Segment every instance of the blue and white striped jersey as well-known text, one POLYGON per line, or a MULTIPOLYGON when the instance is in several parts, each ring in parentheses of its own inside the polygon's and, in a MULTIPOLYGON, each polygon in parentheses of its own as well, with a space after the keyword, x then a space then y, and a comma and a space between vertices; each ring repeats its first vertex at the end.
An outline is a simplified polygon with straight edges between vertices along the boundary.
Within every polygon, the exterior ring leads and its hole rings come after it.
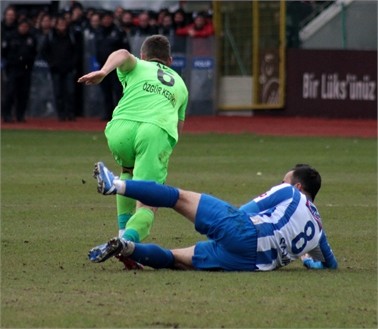
POLYGON ((327 265, 327 258, 331 261, 336 261, 329 246, 322 228, 322 222, 318 211, 314 204, 306 198, 306 196, 293 186, 287 183, 283 183, 270 189, 269 191, 257 197, 239 208, 246 212, 250 217, 258 232, 257 257, 256 265, 259 270, 266 271, 276 269, 280 267, 285 266, 294 260, 307 253, 315 255, 315 259, 324 262, 327 267, 332 267, 332 263, 327 265))

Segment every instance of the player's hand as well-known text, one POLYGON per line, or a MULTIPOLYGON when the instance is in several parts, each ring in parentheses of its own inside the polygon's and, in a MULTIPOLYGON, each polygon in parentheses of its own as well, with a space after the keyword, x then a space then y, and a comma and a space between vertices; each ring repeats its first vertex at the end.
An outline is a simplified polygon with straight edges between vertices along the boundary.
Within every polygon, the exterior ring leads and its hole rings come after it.
POLYGON ((325 267, 321 261, 315 261, 307 254, 303 255, 302 254, 301 259, 302 261, 304 266, 308 269, 325 269, 325 267))
POLYGON ((79 78, 77 82, 80 83, 84 83, 87 85, 96 85, 102 82, 102 80, 106 77, 106 73, 100 70, 99 70, 87 74, 79 78))

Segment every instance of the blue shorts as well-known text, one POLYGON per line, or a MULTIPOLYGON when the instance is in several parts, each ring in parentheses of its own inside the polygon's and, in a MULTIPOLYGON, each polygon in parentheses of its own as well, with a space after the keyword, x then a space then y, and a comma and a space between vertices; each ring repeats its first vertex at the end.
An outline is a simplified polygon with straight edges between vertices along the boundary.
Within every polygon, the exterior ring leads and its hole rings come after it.
POLYGON ((201 270, 249 271, 256 270, 257 231, 254 225, 246 213, 231 205, 221 200, 206 194, 202 194, 196 216, 195 221, 195 227, 198 232, 205 235, 210 239, 207 241, 201 241, 196 244, 192 261, 195 268, 201 270))

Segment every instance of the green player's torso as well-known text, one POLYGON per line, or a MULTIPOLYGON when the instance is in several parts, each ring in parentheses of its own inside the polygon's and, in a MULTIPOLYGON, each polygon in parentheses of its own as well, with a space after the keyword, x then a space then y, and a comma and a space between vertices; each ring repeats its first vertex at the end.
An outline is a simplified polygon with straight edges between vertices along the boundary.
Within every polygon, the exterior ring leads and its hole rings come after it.
POLYGON ((147 122, 155 124, 168 132, 173 138, 177 140, 177 126, 178 120, 184 120, 188 97, 188 91, 181 77, 172 69, 158 62, 151 62, 137 59, 137 63, 134 69, 129 72, 124 72, 117 70, 118 77, 123 87, 123 96, 119 102, 113 113, 113 120, 124 119, 142 122, 147 122))

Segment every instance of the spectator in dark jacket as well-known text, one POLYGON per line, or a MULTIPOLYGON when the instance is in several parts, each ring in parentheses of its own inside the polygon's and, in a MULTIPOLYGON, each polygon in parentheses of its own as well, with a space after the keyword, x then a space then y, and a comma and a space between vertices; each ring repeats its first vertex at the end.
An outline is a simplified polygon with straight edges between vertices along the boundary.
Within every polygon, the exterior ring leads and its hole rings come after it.
POLYGON ((16 109, 16 118, 18 122, 24 122, 29 97, 32 69, 37 52, 37 43, 35 37, 30 31, 31 26, 27 20, 24 19, 19 21, 17 29, 4 37, 2 41, 2 63, 4 62, 5 73, 6 75, 5 96, 2 113, 4 122, 13 122, 12 111, 14 104, 16 109))
MULTIPOLYGON (((86 16, 85 16, 83 7, 81 3, 77 1, 73 1, 70 8, 71 17, 69 25, 69 28, 74 35, 76 41, 77 53, 77 59, 75 71, 76 71, 76 75, 75 80, 76 80, 83 75, 83 71, 84 61, 83 62, 84 54, 84 29, 88 26, 88 22, 86 16)), ((74 97, 75 101, 74 105, 75 111, 75 115, 80 116, 83 114, 83 89, 81 85, 75 83, 75 95, 74 97)))
POLYGON ((124 32, 128 37, 128 38, 132 37, 135 33, 136 27, 134 23, 134 17, 132 12, 128 10, 125 10, 122 16, 121 21, 121 27, 124 32))
POLYGON ((46 38, 49 34, 51 31, 53 27, 53 21, 51 15, 48 13, 43 13, 41 16, 35 31, 36 39, 37 37, 38 51, 39 55, 41 55, 42 48, 46 38))
POLYGON ((177 30, 177 29, 185 27, 188 23, 187 20, 187 16, 184 10, 180 9, 177 9, 173 14, 173 24, 175 29, 177 30))
MULTIPOLYGON (((3 18, 1 22, 1 39, 3 40, 7 39, 9 34, 17 30, 17 13, 14 7, 13 6, 8 6, 5 10, 4 9, 3 18)), ((4 58, 1 58, 1 105, 4 110, 5 95, 6 91, 5 92, 5 87, 7 83, 5 69, 5 63, 4 58)))
POLYGON ((175 33, 175 29, 173 23, 172 15, 168 13, 166 15, 162 17, 161 25, 159 27, 158 33, 165 36, 169 39, 172 44, 174 39, 175 33))
POLYGON ((1 33, 2 39, 6 38, 9 34, 17 30, 17 13, 14 7, 10 6, 5 9, 3 18, 1 22, 1 33))
MULTIPOLYGON (((101 68, 104 65, 109 55, 116 50, 121 49, 125 49, 130 50, 130 46, 126 35, 114 22, 113 13, 106 11, 102 15, 100 28, 96 34, 96 44, 97 60, 101 68)), ((116 71, 113 71, 105 78, 100 86, 103 93, 105 109, 101 119, 104 121, 108 121, 112 118, 112 113, 122 95, 122 87, 117 76, 116 71)))
POLYGON ((151 25, 150 22, 151 17, 150 16, 149 12, 145 11, 142 11, 138 16, 138 24, 136 28, 135 35, 138 36, 142 36, 144 37, 153 35, 158 33, 158 31, 156 25, 151 25))
POLYGON ((60 121, 70 120, 71 121, 75 120, 74 95, 75 94, 76 70, 78 57, 77 50, 77 42, 74 35, 69 29, 68 23, 65 18, 59 17, 56 22, 56 26, 49 34, 46 38, 44 43, 42 52, 48 63, 50 68, 53 83, 54 93, 58 117, 60 121))
POLYGON ((121 27, 122 23, 122 17, 125 10, 123 7, 119 6, 117 6, 114 10, 113 14, 114 22, 119 28, 123 28, 121 27))

